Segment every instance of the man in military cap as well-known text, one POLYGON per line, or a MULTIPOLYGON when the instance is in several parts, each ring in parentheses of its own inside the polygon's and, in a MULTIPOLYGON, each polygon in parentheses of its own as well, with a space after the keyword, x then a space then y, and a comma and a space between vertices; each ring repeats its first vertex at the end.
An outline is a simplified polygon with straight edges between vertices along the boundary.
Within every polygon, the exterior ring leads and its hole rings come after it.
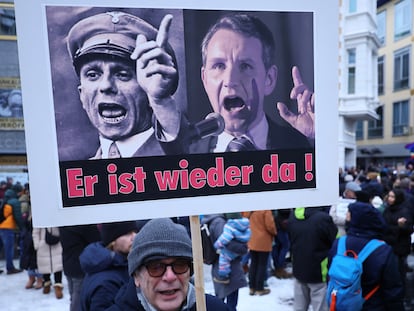
POLYGON ((69 32, 67 39, 67 46, 80 82, 78 89, 81 102, 91 122, 99 132, 100 147, 93 159, 162 155, 174 153, 174 146, 178 140, 182 115, 172 96, 176 90, 178 83, 177 66, 173 50, 168 43, 169 30, 172 20, 172 15, 165 15, 158 30, 145 21, 133 15, 123 12, 108 12, 87 17, 76 23, 69 32))

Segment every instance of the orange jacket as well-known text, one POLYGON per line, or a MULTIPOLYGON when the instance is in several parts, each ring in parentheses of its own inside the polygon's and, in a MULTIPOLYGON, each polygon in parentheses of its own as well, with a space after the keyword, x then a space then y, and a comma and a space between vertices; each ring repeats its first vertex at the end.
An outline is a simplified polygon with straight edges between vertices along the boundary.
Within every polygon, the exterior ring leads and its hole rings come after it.
POLYGON ((248 243, 249 249, 254 251, 269 252, 272 250, 273 239, 277 233, 277 231, 272 212, 271 210, 262 210, 258 211, 250 212, 249 218, 250 220, 251 237, 248 243))
POLYGON ((17 225, 13 215, 13 210, 11 205, 7 204, 5 204, 3 212, 4 212, 5 219, 0 225, 0 229, 16 229, 17 227, 17 225))

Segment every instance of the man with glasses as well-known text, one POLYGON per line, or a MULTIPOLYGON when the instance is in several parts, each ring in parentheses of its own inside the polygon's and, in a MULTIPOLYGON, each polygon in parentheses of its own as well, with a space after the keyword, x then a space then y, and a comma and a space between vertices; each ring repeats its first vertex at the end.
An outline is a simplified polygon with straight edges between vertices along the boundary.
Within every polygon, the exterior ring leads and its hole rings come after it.
MULTIPOLYGON (((175 223, 168 218, 150 220, 139 232, 134 239, 131 251, 128 256, 128 271, 132 277, 128 285, 124 286, 118 293, 114 304, 110 310, 181 311, 196 311, 196 296, 195 287, 190 281, 193 272, 192 261, 192 246, 190 238, 184 226, 175 223)), ((207 310, 221 311, 228 310, 226 305, 219 299, 210 295, 206 295, 206 304, 207 310)))

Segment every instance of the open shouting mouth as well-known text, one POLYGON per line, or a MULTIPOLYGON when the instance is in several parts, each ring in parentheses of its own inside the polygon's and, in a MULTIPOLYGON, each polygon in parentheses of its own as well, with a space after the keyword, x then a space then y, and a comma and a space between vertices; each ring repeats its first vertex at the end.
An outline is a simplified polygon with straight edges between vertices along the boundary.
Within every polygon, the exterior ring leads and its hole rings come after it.
POLYGON ((243 99, 239 97, 229 97, 224 99, 224 103, 223 104, 224 108, 228 111, 236 110, 240 110, 244 108, 245 107, 245 103, 243 99))
POLYGON ((100 103, 98 109, 99 107, 99 113, 103 120, 108 123, 118 123, 125 119, 127 114, 127 110, 125 108, 118 104, 114 103, 100 103))

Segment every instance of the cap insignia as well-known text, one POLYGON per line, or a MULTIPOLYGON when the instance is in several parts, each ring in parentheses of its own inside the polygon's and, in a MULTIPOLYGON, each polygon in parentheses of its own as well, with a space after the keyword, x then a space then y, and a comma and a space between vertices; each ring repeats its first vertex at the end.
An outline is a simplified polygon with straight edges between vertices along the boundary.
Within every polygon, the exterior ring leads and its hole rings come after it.
POLYGON ((120 20, 119 18, 124 15, 126 14, 122 12, 106 12, 106 14, 110 15, 112 18, 112 23, 117 24, 120 20))

